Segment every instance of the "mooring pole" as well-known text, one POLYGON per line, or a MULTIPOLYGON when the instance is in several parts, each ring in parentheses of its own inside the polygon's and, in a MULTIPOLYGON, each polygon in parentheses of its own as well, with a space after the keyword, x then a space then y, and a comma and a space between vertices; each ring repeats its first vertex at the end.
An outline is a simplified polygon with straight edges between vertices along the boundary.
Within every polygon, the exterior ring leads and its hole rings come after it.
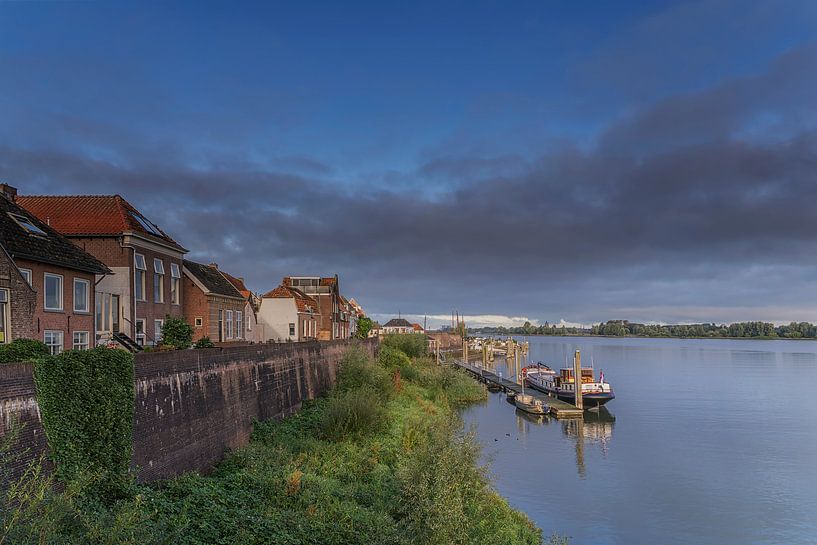
POLYGON ((574 379, 575 401, 575 406, 580 409, 583 409, 582 389, 581 368, 581 359, 580 352, 577 348, 574 355, 574 379))

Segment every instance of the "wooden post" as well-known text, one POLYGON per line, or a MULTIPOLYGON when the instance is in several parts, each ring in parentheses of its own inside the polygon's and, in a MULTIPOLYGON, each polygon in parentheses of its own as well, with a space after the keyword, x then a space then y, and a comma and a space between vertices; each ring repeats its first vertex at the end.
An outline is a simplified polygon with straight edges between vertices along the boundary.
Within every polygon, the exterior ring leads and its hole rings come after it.
POLYGON ((581 365, 581 359, 580 352, 577 348, 574 355, 574 380, 575 402, 575 406, 580 409, 583 409, 582 390, 581 365))

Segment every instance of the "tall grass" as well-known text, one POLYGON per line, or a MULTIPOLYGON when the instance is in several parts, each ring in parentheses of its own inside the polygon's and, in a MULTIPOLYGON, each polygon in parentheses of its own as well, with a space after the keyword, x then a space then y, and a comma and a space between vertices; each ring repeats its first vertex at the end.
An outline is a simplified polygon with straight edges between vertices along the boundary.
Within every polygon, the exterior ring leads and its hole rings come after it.
POLYGON ((412 334, 390 334, 385 336, 382 341, 382 345, 398 349, 409 357, 422 357, 428 355, 428 341, 426 335, 422 333, 416 333, 412 334))
POLYGON ((327 439, 337 441, 365 434, 371 434, 382 430, 386 426, 387 413, 386 409, 378 400, 378 392, 369 387, 361 387, 355 389, 344 391, 330 397, 326 405, 320 427, 322 436, 327 439))

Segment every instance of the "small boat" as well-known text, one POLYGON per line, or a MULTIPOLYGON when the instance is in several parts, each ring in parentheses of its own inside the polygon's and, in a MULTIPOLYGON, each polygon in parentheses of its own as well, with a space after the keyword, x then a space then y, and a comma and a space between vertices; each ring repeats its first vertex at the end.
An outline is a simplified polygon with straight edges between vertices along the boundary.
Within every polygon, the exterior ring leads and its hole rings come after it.
POLYGON ((514 399, 516 407, 523 411, 533 414, 545 414, 549 412, 549 407, 542 401, 528 394, 518 393, 514 399))
POLYGON ((487 385, 487 389, 489 392, 496 393, 500 392, 503 388, 501 386, 495 383, 490 383, 487 385))
POLYGON ((512 390, 508 390, 506 394, 507 399, 512 400, 514 400, 517 393, 512 390))
MULTIPOLYGON (((540 363, 522 368, 523 381, 532 388, 572 404, 575 404, 575 383, 572 368, 562 368, 558 374, 548 366, 540 363)), ((595 381, 593 368, 581 368, 581 376, 580 381, 584 410, 596 410, 616 397, 611 386, 604 379, 603 371, 597 381, 595 381)))

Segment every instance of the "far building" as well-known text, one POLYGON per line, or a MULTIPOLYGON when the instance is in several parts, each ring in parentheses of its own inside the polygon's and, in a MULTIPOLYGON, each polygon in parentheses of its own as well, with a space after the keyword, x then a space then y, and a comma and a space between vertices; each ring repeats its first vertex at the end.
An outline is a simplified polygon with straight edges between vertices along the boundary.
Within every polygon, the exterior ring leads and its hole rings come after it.
POLYGON ((260 298, 246 287, 243 277, 235 277, 222 270, 221 272, 234 286, 242 295, 245 299, 244 316, 244 330, 245 340, 249 342, 258 343, 265 342, 266 338, 263 329, 263 324, 258 324, 257 314, 260 307, 260 298))
POLYGON ((219 271, 217 263, 206 265, 184 259, 183 265, 185 298, 184 303, 184 315, 194 330, 193 342, 208 336, 211 342, 224 344, 245 341, 245 322, 244 318, 246 299, 230 281, 219 271))
POLYGON ((288 276, 283 279, 283 286, 297 289, 315 300, 318 304, 321 317, 318 339, 324 341, 340 339, 346 339, 350 338, 349 317, 349 312, 342 307, 338 276, 332 277, 306 276, 288 276))
POLYGON ((94 346, 94 306, 96 302, 94 288, 96 281, 110 277, 112 271, 103 263, 64 237, 42 220, 16 203, 17 190, 10 186, 0 183, 0 293, 0 343, 7 343, 16 338, 31 338, 43 341, 54 355, 68 349, 87 349, 94 346))
POLYGON ((314 299, 299 289, 282 285, 262 295, 260 308, 258 314, 258 322, 263 326, 266 340, 277 342, 299 342, 311 340, 317 340, 320 333, 321 317, 319 303, 314 299))
POLYGON ((414 332, 414 326, 406 320, 401 318, 394 318, 381 327, 384 334, 391 334, 395 333, 402 334, 414 332))

